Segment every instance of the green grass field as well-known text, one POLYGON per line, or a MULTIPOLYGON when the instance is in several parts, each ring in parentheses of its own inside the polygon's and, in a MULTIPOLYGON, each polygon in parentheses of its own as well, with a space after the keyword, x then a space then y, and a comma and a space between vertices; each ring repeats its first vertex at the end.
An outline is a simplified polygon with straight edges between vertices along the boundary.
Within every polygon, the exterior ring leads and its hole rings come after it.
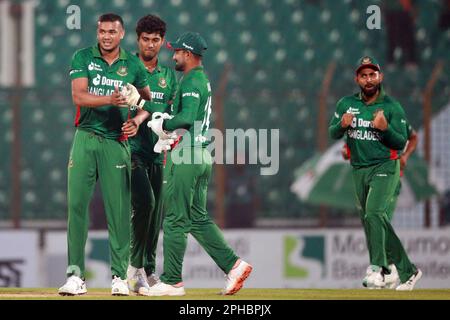
POLYGON ((149 299, 160 300, 266 300, 405 300, 450 300, 450 289, 420 289, 409 292, 398 292, 391 290, 344 289, 243 289, 237 294, 233 296, 220 296, 217 289, 186 289, 186 296, 180 297, 145 297, 132 295, 127 297, 114 297, 110 295, 110 289, 88 289, 88 294, 82 296, 70 297, 64 297, 57 295, 57 288, 0 288, 0 300, 34 299, 35 300, 102 300, 106 299, 123 300, 145 300, 149 299))

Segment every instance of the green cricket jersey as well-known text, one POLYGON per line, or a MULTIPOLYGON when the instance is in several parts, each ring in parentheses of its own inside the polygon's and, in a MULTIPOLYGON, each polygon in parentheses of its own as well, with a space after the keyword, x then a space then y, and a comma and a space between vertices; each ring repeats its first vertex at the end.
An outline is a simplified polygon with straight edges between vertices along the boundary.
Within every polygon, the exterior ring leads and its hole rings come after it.
MULTIPOLYGON (((146 71, 147 77, 151 92, 152 101, 167 106, 166 110, 160 110, 164 112, 171 113, 169 106, 169 102, 174 100, 177 87, 177 81, 175 71, 169 67, 163 66, 158 63, 153 72, 146 71)), ((129 140, 132 153, 135 153, 156 164, 163 164, 163 153, 155 153, 153 150, 154 146, 158 140, 158 137, 147 125, 149 118, 140 125, 137 135, 129 140)), ((132 111, 132 118, 136 115, 137 111, 132 111)))
MULTIPOLYGON (((146 68, 140 60, 136 56, 121 48, 119 58, 110 66, 102 57, 98 45, 78 50, 73 56, 71 64, 70 75, 71 79, 82 78, 88 78, 88 93, 100 96, 107 96, 113 94, 115 86, 121 88, 129 82, 139 89, 147 86, 146 68)), ((75 126, 95 133, 105 138, 112 139, 127 139, 122 134, 121 129, 122 125, 129 117, 129 109, 111 105, 106 105, 101 107, 93 108, 81 106, 77 106, 75 122, 75 126)))
POLYGON ((211 106, 212 102, 211 87, 209 80, 202 66, 198 66, 189 71, 181 80, 179 86, 173 106, 173 118, 164 122, 163 127, 165 130, 172 131, 181 128, 186 129, 189 133, 190 137, 189 141, 184 134, 183 139, 180 145, 185 146, 199 146, 206 147, 209 143, 206 136, 210 124, 211 106))
POLYGON ((360 93, 345 97, 338 101, 335 113, 330 123, 329 130, 330 136, 335 139, 340 139, 346 134, 347 144, 350 150, 351 160, 351 165, 357 168, 369 166, 381 163, 391 159, 398 159, 398 151, 403 149, 407 140, 407 123, 404 111, 399 102, 385 94, 381 87, 381 91, 376 101, 368 105, 365 104, 360 93), (381 109, 384 110, 384 114, 388 123, 388 129, 385 131, 381 131, 372 127, 372 122, 375 112, 381 109), (355 116, 351 125, 347 128, 341 128, 341 119, 344 113, 351 113, 355 116))

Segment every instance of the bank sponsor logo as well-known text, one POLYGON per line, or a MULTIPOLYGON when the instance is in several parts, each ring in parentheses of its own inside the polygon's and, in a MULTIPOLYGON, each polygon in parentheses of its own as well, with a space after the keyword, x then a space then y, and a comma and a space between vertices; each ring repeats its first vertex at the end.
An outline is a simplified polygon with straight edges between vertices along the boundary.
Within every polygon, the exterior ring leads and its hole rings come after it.
POLYGON ((284 275, 286 278, 309 279, 319 279, 324 278, 326 274, 325 263, 325 237, 322 235, 310 235, 306 236, 285 236, 284 241, 284 275))
POLYGON ((91 62, 88 66, 88 70, 91 71, 98 71, 102 72, 103 71, 100 65, 97 64, 93 62, 91 62))
POLYGON ((354 108, 350 106, 347 110, 346 113, 350 113, 354 115, 360 114, 360 112, 358 108, 354 108))

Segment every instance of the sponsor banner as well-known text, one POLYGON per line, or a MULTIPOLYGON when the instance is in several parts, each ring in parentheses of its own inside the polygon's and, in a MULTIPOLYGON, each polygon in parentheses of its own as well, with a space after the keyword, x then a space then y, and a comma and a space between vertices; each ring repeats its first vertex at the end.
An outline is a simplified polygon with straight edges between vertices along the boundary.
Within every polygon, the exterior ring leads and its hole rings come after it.
POLYGON ((38 232, 34 231, 8 231, 2 230, 0 233, 0 287, 39 287, 43 285, 42 278, 38 278, 39 272, 39 259, 40 257, 38 237, 38 232))
MULTIPOLYGON (((236 253, 254 266, 254 270, 245 287, 262 288, 361 288, 361 282, 365 274, 369 262, 364 233, 359 229, 331 230, 261 230, 238 229, 225 231, 224 236, 236 253)), ((450 229, 425 231, 419 230, 397 232, 411 259, 425 273, 417 286, 420 288, 450 288, 450 229)), ((187 288, 222 288, 225 282, 224 273, 190 235, 183 265, 183 280, 187 288)), ((90 232, 86 247, 86 276, 90 287, 110 287, 111 278, 107 232, 90 232)), ((66 238, 65 232, 49 232, 46 237, 46 251, 45 255, 48 286, 55 287, 64 282, 67 259, 66 238)), ((157 253, 157 273, 162 274, 162 232, 157 253)))
MULTIPOLYGON (((359 288, 369 263, 366 241, 362 230, 342 230, 336 231, 332 230, 300 231, 285 232, 282 236, 282 245, 284 253, 283 270, 283 287, 318 288, 359 288)), ((412 231, 399 231, 398 234, 411 261, 423 270, 423 277, 417 286, 421 288, 450 288, 450 231, 446 230, 412 231)))

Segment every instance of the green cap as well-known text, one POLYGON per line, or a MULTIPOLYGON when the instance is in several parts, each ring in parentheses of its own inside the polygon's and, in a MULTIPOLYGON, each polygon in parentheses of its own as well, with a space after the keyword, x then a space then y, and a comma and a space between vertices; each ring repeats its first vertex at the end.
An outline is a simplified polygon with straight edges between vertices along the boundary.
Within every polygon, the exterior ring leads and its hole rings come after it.
POLYGON ((202 56, 203 51, 207 49, 207 44, 203 37, 199 33, 193 32, 186 32, 179 37, 175 42, 168 42, 167 45, 168 48, 174 50, 186 50, 190 51, 195 54, 202 56))
POLYGON ((364 56, 358 60, 356 72, 357 75, 359 71, 364 68, 370 68, 377 71, 381 71, 380 65, 379 64, 377 60, 372 57, 368 56, 364 56))

